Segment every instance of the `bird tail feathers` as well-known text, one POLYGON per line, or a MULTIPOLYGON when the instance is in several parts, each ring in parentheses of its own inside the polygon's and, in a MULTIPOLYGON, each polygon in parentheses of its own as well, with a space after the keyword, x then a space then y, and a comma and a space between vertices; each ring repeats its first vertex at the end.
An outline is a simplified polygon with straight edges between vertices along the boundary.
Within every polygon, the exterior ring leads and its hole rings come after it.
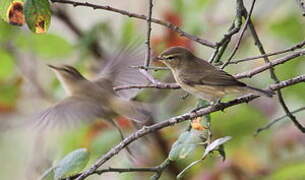
POLYGON ((264 96, 271 97, 275 94, 273 91, 271 91, 264 90, 250 86, 247 86, 248 89, 252 91, 251 92, 255 93, 256 94, 262 96, 260 95, 264 96))

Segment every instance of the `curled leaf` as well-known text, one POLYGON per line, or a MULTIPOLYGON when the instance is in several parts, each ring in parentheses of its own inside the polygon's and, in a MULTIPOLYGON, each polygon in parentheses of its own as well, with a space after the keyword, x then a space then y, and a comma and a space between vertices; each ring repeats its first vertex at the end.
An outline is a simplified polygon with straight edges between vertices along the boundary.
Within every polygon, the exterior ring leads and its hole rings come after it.
POLYGON ((203 156, 205 156, 209 153, 215 150, 218 150, 218 147, 222 145, 231 139, 233 137, 227 136, 225 137, 224 137, 217 139, 207 146, 206 148, 203 156))
POLYGON ((7 10, 7 18, 9 23, 13 25, 22 26, 25 22, 25 20, 23 10, 23 2, 19 1, 13 1, 10 5, 7 10))
POLYGON ((50 24, 51 18, 51 10, 50 5, 48 0, 28 0, 25 2, 24 9, 25 19, 28 26, 31 31, 35 33, 45 33, 48 29, 50 24))

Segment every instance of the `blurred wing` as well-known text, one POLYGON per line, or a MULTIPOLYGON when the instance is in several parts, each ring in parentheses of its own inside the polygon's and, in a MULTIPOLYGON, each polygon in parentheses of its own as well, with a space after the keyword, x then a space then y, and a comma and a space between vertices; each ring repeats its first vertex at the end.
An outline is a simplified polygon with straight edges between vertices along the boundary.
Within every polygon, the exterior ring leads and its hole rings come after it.
POLYGON ((83 122, 93 121, 102 116, 104 111, 97 105, 88 101, 88 99, 80 97, 75 97, 71 96, 61 101, 57 104, 41 112, 34 116, 33 123, 34 128, 42 129, 55 128, 65 126, 74 126, 83 122))
MULTIPOLYGON (((133 43, 130 45, 120 49, 119 52, 115 53, 107 58, 107 61, 104 67, 98 75, 98 77, 95 81, 101 82, 107 79, 111 81, 113 86, 130 85, 148 83, 148 80, 136 69, 130 66, 138 66, 143 65, 145 56, 144 49, 139 46, 139 43, 133 43)), ((129 89, 127 90, 122 90, 117 92, 117 94, 124 98, 130 99, 134 97, 138 93, 139 89, 129 89)))
POLYGON ((144 124, 149 121, 152 117, 151 109, 148 104, 146 104, 134 101, 128 100, 123 99, 118 97, 119 98, 114 98, 112 102, 111 100, 111 106, 112 108, 116 113, 121 115, 140 124, 144 124))

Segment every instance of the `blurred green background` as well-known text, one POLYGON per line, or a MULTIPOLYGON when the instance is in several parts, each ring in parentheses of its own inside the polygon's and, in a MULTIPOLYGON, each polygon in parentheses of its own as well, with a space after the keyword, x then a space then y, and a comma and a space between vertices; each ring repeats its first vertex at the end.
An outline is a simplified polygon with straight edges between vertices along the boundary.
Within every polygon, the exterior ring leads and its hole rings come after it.
MULTIPOLYGON (((0 20, 0 179, 35 179, 54 163, 73 150, 84 147, 88 148, 91 155, 89 165, 98 157, 103 154, 120 141, 117 131, 112 127, 100 122, 82 127, 48 134, 46 139, 28 131, 12 130, 7 126, 13 121, 24 121, 32 114, 43 109, 66 96, 52 72, 47 68, 46 64, 69 64, 75 66, 89 78, 93 76, 94 68, 103 60, 103 53, 122 43, 127 43, 133 39, 145 39, 146 22, 105 11, 71 7, 56 3, 50 28, 47 34, 39 35, 33 34, 25 27, 14 27, 0 20), (81 34, 76 33, 59 12, 64 12, 81 34), (92 48, 92 42, 97 43, 100 48, 97 54, 92 48)), ((230 136, 234 138, 225 145, 227 159, 223 163, 216 153, 192 168, 185 175, 185 179, 202 180, 228 180, 243 179, 290 180, 305 179, 305 136, 295 128, 287 118, 255 137, 255 130, 271 120, 284 115, 276 97, 271 99, 260 98, 248 104, 239 105, 211 115, 213 138, 230 136)), ((235 14, 235 0, 230 0, 170 0, 166 1, 155 1, 153 16, 168 21, 179 26, 187 32, 215 42, 221 39, 230 25, 235 14)), ((271 1, 258 1, 253 12, 254 24, 267 52, 284 49, 304 40, 305 30, 305 20, 295 1, 275 0, 271 1)), ((136 99, 155 104, 157 108, 156 122, 185 112, 195 107, 196 99, 189 97, 183 101, 181 97, 185 94, 180 90, 143 90, 136 99)), ((105 167, 146 167, 160 164, 165 158, 167 152, 163 152, 156 142, 139 141, 132 146, 137 152, 137 164, 130 162, 126 152, 122 152, 106 164, 105 167)), ((185 39, 163 27, 153 24, 152 45, 155 55, 168 46, 180 45, 190 48, 200 57, 207 59, 213 54, 211 49, 185 39)), ((303 56, 276 67, 276 73, 282 81, 305 73, 305 62, 303 56)), ((305 84, 301 83, 283 90, 284 97, 290 109, 294 110, 305 105, 305 84)), ((133 12, 145 14, 148 6, 146 1, 132 0, 125 1, 109 0, 101 3, 133 12)), ((259 53, 247 31, 235 58, 240 58, 258 55, 259 53)), ((179 135, 187 128, 188 124, 184 123, 161 130, 168 149, 173 144, 179 135)), ((93 176, 88 179, 148 179, 151 173, 126 173, 120 174, 110 173, 99 176, 93 176)), ((263 58, 253 61, 229 66, 226 70, 232 74, 249 70, 263 64, 263 58)), ((262 89, 273 82, 267 71, 249 79, 242 80, 262 89)), ((175 162, 175 166, 180 171, 193 161, 199 159, 202 153, 202 148, 199 148, 185 159, 175 162)), ((153 72, 155 77, 163 81, 172 81, 170 72, 166 71, 153 72)), ((118 122, 123 128, 126 134, 135 130, 126 119, 119 117, 118 122)), ((172 167, 162 175, 161 179, 174 179, 172 167)), ((224 56, 224 60, 229 56, 237 40, 235 36, 224 56)), ((295 115, 300 122, 305 123, 305 111, 295 115)), ((249 8, 249 2, 244 3, 249 8)), ((275 56, 270 59, 281 57, 275 56)))

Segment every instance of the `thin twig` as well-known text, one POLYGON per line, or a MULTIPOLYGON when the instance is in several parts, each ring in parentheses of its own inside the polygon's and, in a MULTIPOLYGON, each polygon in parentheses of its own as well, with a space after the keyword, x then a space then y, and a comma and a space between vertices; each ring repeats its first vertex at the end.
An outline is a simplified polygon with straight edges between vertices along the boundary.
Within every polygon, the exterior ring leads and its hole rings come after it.
MULTIPOLYGON (((255 136, 259 134, 261 132, 270 128, 272 127, 270 126, 274 126, 273 125, 281 120, 285 119, 287 116, 287 114, 286 114, 282 116, 276 119, 275 119, 268 123, 264 126, 260 128, 257 129, 255 135, 255 136)), ((300 107, 302 108, 299 108, 293 111, 290 112, 293 114, 297 113, 304 110, 305 110, 305 107, 300 107)))
MULTIPOLYGON (((117 154, 128 145, 136 140, 141 137, 148 134, 163 128, 168 127, 187 120, 225 109, 235 105, 248 102, 260 97, 255 95, 250 94, 242 97, 240 97, 226 103, 223 103, 201 109, 195 112, 191 112, 162 121, 150 126, 145 126, 133 133, 118 144, 96 161, 88 170, 83 172, 76 180, 82 180, 91 175, 94 174, 97 169, 110 159, 117 154)), ((302 82, 305 82, 305 74, 297 77, 284 81, 269 86, 268 90, 272 90, 273 91, 302 82)))
POLYGON ((304 56, 305 55, 305 51, 301 51, 299 52, 294 53, 290 55, 288 55, 283 57, 272 61, 256 68, 251 70, 251 71, 240 73, 235 75, 234 77, 238 79, 245 78, 247 77, 250 78, 255 75, 260 73, 273 67, 284 63, 295 58, 300 56, 304 56))
POLYGON ((226 62, 222 65, 221 69, 223 69, 228 65, 229 65, 230 62, 236 53, 239 47, 244 34, 246 30, 253 11, 256 0, 253 0, 251 5, 250 10, 245 23, 243 28, 242 29, 240 36, 239 36, 237 44, 235 46, 233 51, 226 62))
POLYGON ((150 65, 151 53, 150 41, 152 28, 151 27, 152 12, 153 4, 153 0, 148 0, 149 2, 149 8, 147 17, 146 21, 147 19, 147 38, 146 43, 147 47, 147 51, 144 65, 147 67, 150 65))
MULTIPOLYGON (((287 115, 295 125, 301 132, 305 133, 305 128, 299 123, 294 115, 290 112, 288 107, 286 104, 282 95, 282 92, 279 90, 277 90, 279 101, 283 109, 287 115)), ((260 40, 253 24, 251 20, 249 20, 249 28, 256 45, 262 55, 266 54, 266 53, 262 44, 260 40)), ((269 68, 271 78, 277 83, 280 82, 280 81, 276 75, 273 67, 269 68)), ((264 57, 264 59, 266 63, 270 63, 270 61, 268 57, 264 57)), ((246 11, 246 9, 244 10, 246 11)), ((246 14, 248 13, 244 13, 246 14)))
POLYGON ((289 48, 282 50, 271 53, 269 53, 262 55, 250 57, 242 59, 234 60, 231 61, 230 64, 237 64, 242 62, 254 60, 262 58, 267 57, 273 56, 286 53, 292 51, 294 51, 301 48, 305 45, 305 40, 289 48))
MULTIPOLYGON (((120 173, 135 172, 156 172, 156 173, 160 172, 160 169, 158 165, 157 167, 141 168, 112 168, 110 167, 106 169, 96 170, 95 173, 96 174, 100 175, 105 173, 112 172, 120 173)), ((71 180, 76 179, 79 175, 80 177, 80 174, 76 174, 78 175, 71 176, 67 178, 63 179, 64 180, 71 180)))
POLYGON ((215 62, 216 63, 220 62, 220 60, 228 45, 231 40, 232 36, 237 33, 238 33, 241 27, 242 23, 242 15, 243 9, 242 11, 243 5, 243 4, 241 0, 236 0, 236 15, 234 20, 228 31, 219 42, 216 43, 216 49, 213 54, 209 61, 211 63, 215 62))
POLYGON ((139 69, 152 70, 156 71, 161 70, 169 70, 169 68, 165 67, 156 67, 148 66, 150 67, 144 66, 131 66, 129 67, 139 69))
POLYGON ((117 86, 113 88, 115 89, 113 90, 118 91, 126 89, 133 89, 133 88, 137 89, 148 88, 165 89, 180 89, 180 86, 176 83, 156 83, 158 84, 153 84, 145 85, 141 84, 137 85, 127 85, 117 86))
MULTIPOLYGON (((148 18, 144 15, 128 12, 128 11, 115 8, 108 6, 98 5, 86 2, 80 2, 68 0, 51 0, 52 3, 56 3, 69 4, 74 6, 77 7, 77 6, 90 7, 94 9, 101 9, 114 12, 134 18, 145 20, 148 18)), ((185 32, 178 27, 168 22, 164 21, 154 18, 152 18, 151 21, 152 22, 166 27, 178 33, 179 35, 187 38, 198 43, 211 48, 215 48, 217 44, 209 41, 190 34, 186 32, 185 32)))

